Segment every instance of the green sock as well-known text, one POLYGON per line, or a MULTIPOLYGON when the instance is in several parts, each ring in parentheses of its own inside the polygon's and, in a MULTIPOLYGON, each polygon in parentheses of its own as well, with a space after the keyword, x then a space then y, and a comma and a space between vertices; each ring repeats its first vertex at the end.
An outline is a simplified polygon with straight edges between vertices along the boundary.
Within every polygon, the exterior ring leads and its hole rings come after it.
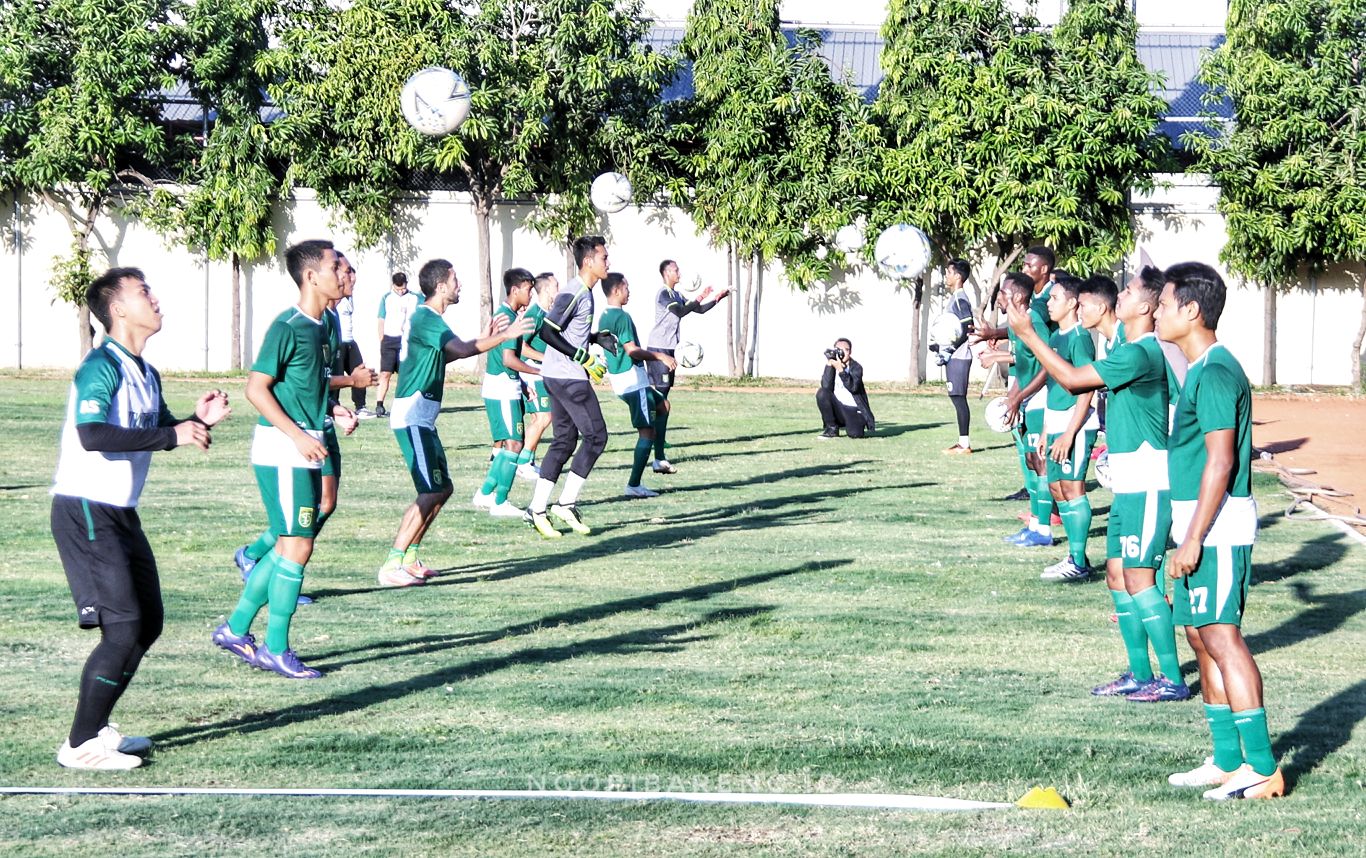
POLYGON ((387 559, 382 565, 380 572, 386 571, 403 566, 405 559, 405 549, 390 548, 387 559))
POLYGON ((524 447, 517 455, 516 461, 516 465, 519 466, 526 464, 530 464, 533 460, 533 452, 529 449, 524 447))
POLYGON ((1048 488, 1047 477, 1031 473, 1032 477, 1031 502, 1031 515, 1038 520, 1037 531, 1043 534, 1051 534, 1050 520, 1052 507, 1052 498, 1048 488))
POLYGON ((1086 553, 1086 545, 1093 517, 1092 510, 1088 497, 1084 493, 1081 497, 1070 500, 1065 500, 1058 503, 1059 512, 1068 541, 1070 555, 1076 564, 1084 568, 1089 565, 1086 553))
POLYGON ((420 543, 413 543, 399 554, 401 564, 407 566, 417 562, 420 543))
POLYGON ((654 444, 653 440, 643 438, 638 438, 635 446, 632 466, 628 482, 629 486, 639 486, 645 468, 649 461, 652 448, 654 444))
POLYGON ((480 489, 480 493, 486 495, 492 494, 495 490, 498 482, 497 475, 497 471, 503 450, 500 448, 492 457, 490 461, 486 477, 480 489))
POLYGON ((1130 671, 1137 682, 1145 682, 1153 678, 1148 652, 1147 636, 1143 624, 1135 612, 1135 607, 1132 599, 1126 591, 1111 589, 1110 593, 1115 606, 1119 629, 1126 653, 1130 671))
POLYGON ((1259 774, 1265 776, 1271 775, 1277 769, 1277 763, 1272 751, 1269 730, 1264 709, 1260 708, 1231 713, 1231 717, 1242 744, 1244 760, 1259 774))
POLYGON ((302 588, 303 576, 303 566, 281 557, 277 562, 277 567, 270 583, 266 645, 272 653, 278 655, 288 649, 289 626, 297 607, 297 600, 302 588))
POLYGON ((514 480, 518 463, 518 454, 507 450, 500 450, 492 466, 497 478, 495 493, 495 504, 502 504, 506 501, 514 480))
POLYGON ((259 562, 269 553, 276 543, 278 537, 274 536, 269 530, 265 530, 253 543, 246 547, 245 552, 246 556, 255 561, 259 562))
POLYGON ((1156 657, 1162 674, 1174 683, 1183 682, 1175 641, 1171 607, 1155 585, 1132 595, 1134 605, 1156 657))
POLYGON ((666 443, 665 438, 669 415, 667 411, 659 411, 654 424, 655 435, 653 443, 654 457, 657 460, 668 460, 665 451, 666 443))
POLYGON ((256 564, 248 578, 238 603, 228 620, 229 629, 236 635, 242 635, 248 632, 260 609, 267 603, 270 585, 278 562, 282 560, 274 551, 270 552, 256 564))
POLYGON ((1213 739, 1214 762, 1222 771, 1231 772, 1240 767, 1243 762, 1243 756, 1240 744, 1240 736, 1230 707, 1226 705, 1204 703, 1205 715, 1213 739))

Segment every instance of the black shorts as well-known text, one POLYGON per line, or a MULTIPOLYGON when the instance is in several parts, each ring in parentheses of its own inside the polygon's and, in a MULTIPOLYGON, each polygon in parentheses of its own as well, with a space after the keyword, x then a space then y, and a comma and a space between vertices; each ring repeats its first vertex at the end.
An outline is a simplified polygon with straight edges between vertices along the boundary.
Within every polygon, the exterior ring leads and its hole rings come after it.
POLYGON ((380 372, 397 372, 399 368, 402 345, 402 338, 398 336, 383 336, 381 344, 380 372))
POLYGON ((971 359, 959 359, 955 358, 948 361, 947 366, 947 391, 950 396, 966 396, 968 389, 969 377, 972 363, 971 359))
MULTIPOLYGON (((665 364, 659 361, 650 360, 646 362, 646 367, 651 386, 662 392, 666 392, 673 386, 675 373, 669 369, 665 364)), ((652 351, 673 357, 676 349, 651 348, 652 351)))
POLYGON ((162 601, 156 562, 135 508, 118 507, 57 494, 52 500, 51 529, 76 607, 78 624, 84 628, 96 627, 107 622, 131 622, 162 615, 162 601))

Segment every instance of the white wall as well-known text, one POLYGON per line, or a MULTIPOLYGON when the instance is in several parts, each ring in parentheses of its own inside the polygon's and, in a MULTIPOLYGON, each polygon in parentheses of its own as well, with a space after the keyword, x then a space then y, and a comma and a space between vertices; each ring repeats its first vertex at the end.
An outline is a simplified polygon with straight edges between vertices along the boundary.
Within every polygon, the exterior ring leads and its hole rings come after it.
MULTIPOLYGON (((271 319, 294 302, 297 292, 280 261, 285 245, 308 238, 331 237, 345 250, 358 272, 356 338, 371 365, 379 358, 374 314, 394 269, 406 270, 414 279, 421 262, 438 255, 452 260, 462 281, 462 300, 446 316, 458 334, 469 339, 478 333, 479 281, 473 212, 464 195, 444 193, 407 203, 403 213, 414 227, 385 245, 363 252, 306 193, 280 207, 276 223, 281 245, 275 259, 244 268, 244 339, 249 358, 271 319)), ((909 296, 864 267, 802 294, 789 289, 777 264, 763 273, 757 367, 759 375, 815 379, 824 365, 819 352, 838 336, 849 337, 871 380, 905 381, 909 364, 909 296)), ((168 249, 159 237, 138 223, 117 219, 100 222, 95 236, 106 257, 95 262, 143 267, 165 314, 165 328, 148 346, 148 359, 165 370, 227 370, 230 365, 230 270, 226 264, 208 265, 207 321, 204 262, 182 249, 168 249)), ((48 283, 52 258, 69 248, 69 230, 63 217, 30 202, 24 208, 23 253, 14 250, 11 216, 0 217, 0 367, 74 367, 80 358, 73 310, 54 301, 48 283)), ((1348 273, 1338 270, 1280 299, 1278 379, 1282 384, 1346 384, 1351 377, 1348 350, 1360 318, 1360 292, 1348 273)), ((678 209, 634 208, 604 218, 600 227, 609 239, 611 267, 628 275, 635 296, 628 307, 643 338, 651 326, 660 259, 677 259, 686 282, 697 276, 720 289, 726 282, 726 257, 697 235, 690 219, 678 209)), ((1216 191, 1197 177, 1166 176, 1171 186, 1135 203, 1143 244, 1159 266, 1192 259, 1215 264, 1225 239, 1222 219, 1214 209, 1216 191)), ((510 204, 497 208, 491 250, 496 275, 512 265, 563 273, 564 253, 521 226, 529 207, 510 204)), ((1263 294, 1231 282, 1229 301, 1218 330, 1256 383, 1261 382, 1263 294)), ((708 357, 699 372, 726 374, 724 314, 730 309, 729 300, 708 315, 683 320, 683 337, 703 345, 708 357)), ((936 313, 943 301, 936 295, 931 304, 936 313)), ((931 366, 931 379, 943 377, 931 366)))

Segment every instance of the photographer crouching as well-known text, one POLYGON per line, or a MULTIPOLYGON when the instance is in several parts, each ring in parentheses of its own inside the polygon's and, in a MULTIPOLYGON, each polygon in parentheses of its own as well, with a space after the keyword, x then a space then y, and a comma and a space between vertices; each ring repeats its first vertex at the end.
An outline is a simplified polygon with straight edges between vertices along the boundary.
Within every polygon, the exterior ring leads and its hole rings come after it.
POLYGON ((849 438, 861 438, 868 432, 875 431, 875 420, 864 388, 862 367, 852 356, 851 340, 840 338, 835 341, 832 348, 825 350, 826 365, 816 397, 823 423, 823 431, 818 437, 827 439, 837 437, 842 426, 849 438))

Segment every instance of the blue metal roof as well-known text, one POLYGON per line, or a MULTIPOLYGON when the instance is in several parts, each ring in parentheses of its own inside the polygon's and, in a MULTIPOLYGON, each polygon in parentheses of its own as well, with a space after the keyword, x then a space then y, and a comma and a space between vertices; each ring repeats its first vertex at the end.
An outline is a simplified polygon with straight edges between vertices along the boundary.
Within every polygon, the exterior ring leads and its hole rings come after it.
MULTIPOLYGON (((1223 34, 1169 33, 1140 33, 1136 41, 1139 57, 1146 67, 1162 75, 1163 82, 1156 90, 1168 103, 1169 109, 1159 129, 1174 140, 1194 125, 1206 122, 1197 118, 1202 112, 1212 109, 1219 117, 1232 118, 1232 109, 1227 102, 1210 107, 1201 100, 1208 89, 1195 79, 1203 53, 1220 45, 1224 40, 1223 34)), ((819 52, 827 61, 836 77, 845 79, 870 101, 875 98, 883 75, 879 62, 883 41, 880 32, 868 30, 816 29, 822 40, 819 52)), ((657 51, 673 50, 683 37, 684 27, 652 27, 646 42, 657 51)), ((691 67, 684 62, 673 82, 664 90, 664 100, 687 98, 693 93, 691 67)), ((795 42, 797 27, 784 27, 789 42, 795 42)))

